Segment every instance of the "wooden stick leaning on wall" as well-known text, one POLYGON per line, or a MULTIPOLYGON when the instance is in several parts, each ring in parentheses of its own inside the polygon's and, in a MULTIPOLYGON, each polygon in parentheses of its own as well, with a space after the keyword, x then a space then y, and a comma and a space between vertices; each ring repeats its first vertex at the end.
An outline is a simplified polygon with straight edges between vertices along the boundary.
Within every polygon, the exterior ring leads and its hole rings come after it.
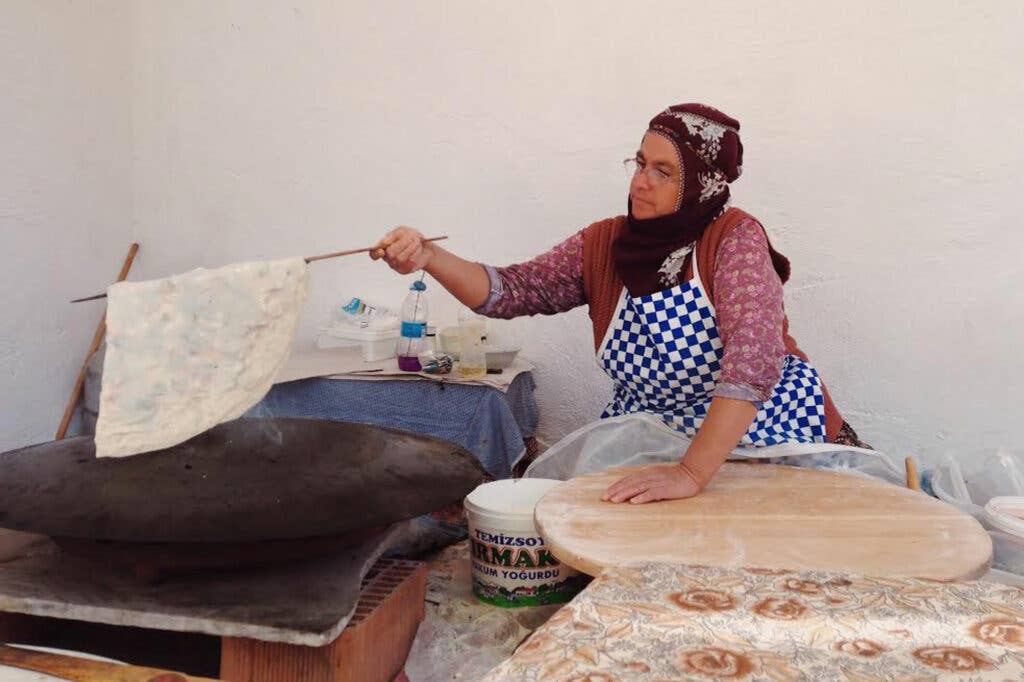
MULTIPOLYGON (((101 344, 105 335, 106 327, 105 311, 97 328, 85 359, 74 386, 62 419, 55 436, 56 440, 64 439, 83 389, 88 366, 101 344)), ((133 243, 130 247, 116 282, 120 282, 125 280, 131 268, 139 248, 138 243, 133 243)))

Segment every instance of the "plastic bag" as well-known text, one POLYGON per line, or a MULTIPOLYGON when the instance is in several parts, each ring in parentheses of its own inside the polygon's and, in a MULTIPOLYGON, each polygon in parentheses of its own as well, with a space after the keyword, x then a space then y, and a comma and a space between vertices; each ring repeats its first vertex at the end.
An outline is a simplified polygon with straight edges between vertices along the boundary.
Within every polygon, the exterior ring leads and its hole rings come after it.
MULTIPOLYGON (((643 465, 677 461, 690 445, 692 439, 668 425, 654 414, 638 412, 598 420, 585 425, 562 439, 531 464, 524 476, 562 480, 618 466, 643 465)), ((820 443, 787 444, 770 448, 737 448, 729 459, 757 459, 767 462, 808 468, 833 470, 882 480, 901 486, 905 484, 905 471, 881 452, 820 443), (770 451, 780 452, 779 447, 789 451, 781 456, 769 456, 770 451)))
POLYGON ((972 515, 988 529, 992 529, 983 508, 993 497, 1008 496, 1024 496, 1024 455, 1001 449, 986 455, 956 458, 948 456, 936 467, 925 474, 927 489, 940 499, 972 515))
POLYGON ((976 456, 956 458, 948 456, 935 468, 925 472, 923 487, 940 499, 973 516, 988 531, 993 543, 993 579, 1014 584, 1024 584, 1024 538, 1003 531, 993 525, 984 507, 993 497, 1024 496, 1024 454, 1001 449, 993 453, 976 456))
POLYGON ((1003 579, 998 581, 1024 586, 1024 538, 1016 537, 1000 531, 989 531, 993 544, 993 559, 992 572, 1003 579))

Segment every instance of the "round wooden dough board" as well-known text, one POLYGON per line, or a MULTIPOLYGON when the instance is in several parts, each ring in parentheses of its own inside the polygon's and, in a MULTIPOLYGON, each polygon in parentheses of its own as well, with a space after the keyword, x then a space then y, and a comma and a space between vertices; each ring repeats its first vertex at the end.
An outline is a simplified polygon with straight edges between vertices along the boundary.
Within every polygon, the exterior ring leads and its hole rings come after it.
POLYGON ((606 567, 648 562, 718 566, 828 570, 881 577, 917 577, 941 580, 961 580, 979 577, 987 571, 992 557, 991 539, 974 518, 920 492, 853 475, 763 464, 726 463, 706 490, 695 498, 638 505, 604 502, 600 498, 610 484, 642 467, 617 468, 572 479, 546 493, 535 509, 536 525, 555 557, 586 574, 597 575, 606 567))

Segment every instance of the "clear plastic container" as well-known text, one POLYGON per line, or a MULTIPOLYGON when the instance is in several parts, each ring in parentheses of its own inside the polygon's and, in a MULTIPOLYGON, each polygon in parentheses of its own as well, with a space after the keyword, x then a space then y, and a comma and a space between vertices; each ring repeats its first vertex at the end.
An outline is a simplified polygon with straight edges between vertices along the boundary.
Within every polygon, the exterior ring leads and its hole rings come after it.
POLYGON ((486 358, 484 346, 484 338, 486 334, 486 326, 483 318, 466 309, 459 314, 458 336, 459 342, 459 357, 458 374, 464 378, 478 378, 486 375, 486 358))
POLYGON ((317 347, 324 350, 350 347, 360 347, 364 362, 374 362, 389 359, 395 357, 397 342, 399 338, 399 328, 397 324, 391 327, 377 328, 370 327, 360 328, 350 325, 336 325, 318 335, 316 342, 317 347))
POLYGON ((456 326, 442 328, 438 335, 439 343, 439 347, 442 352, 448 355, 454 360, 459 360, 459 328, 456 326))

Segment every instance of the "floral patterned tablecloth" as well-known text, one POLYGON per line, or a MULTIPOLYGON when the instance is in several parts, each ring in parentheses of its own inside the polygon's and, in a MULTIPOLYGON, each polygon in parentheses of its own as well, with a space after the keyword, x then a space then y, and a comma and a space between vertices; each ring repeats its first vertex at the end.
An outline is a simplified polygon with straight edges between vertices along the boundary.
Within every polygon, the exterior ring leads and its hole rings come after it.
POLYGON ((741 680, 753 682, 819 681, 936 680, 986 681, 1024 680, 1024 589, 985 582, 943 583, 925 580, 868 578, 822 572, 651 565, 607 571, 538 630, 509 659, 490 672, 484 680, 607 682, 618 680, 741 680))

